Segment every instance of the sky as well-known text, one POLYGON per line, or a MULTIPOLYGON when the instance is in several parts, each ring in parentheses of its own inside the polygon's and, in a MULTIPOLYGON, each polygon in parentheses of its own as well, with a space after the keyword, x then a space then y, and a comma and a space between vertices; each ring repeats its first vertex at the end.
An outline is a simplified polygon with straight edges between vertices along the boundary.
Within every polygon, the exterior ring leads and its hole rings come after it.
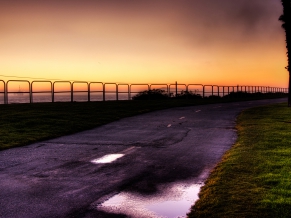
POLYGON ((249 85, 287 87, 288 73, 285 68, 287 64, 285 41, 285 34, 278 19, 282 12, 281 0, 138 0, 12 0, 6 1, 0 0, 0 79, 4 80, 20 78, 35 78, 123 83, 165 83, 169 84, 174 82, 190 84, 237 85, 249 85))

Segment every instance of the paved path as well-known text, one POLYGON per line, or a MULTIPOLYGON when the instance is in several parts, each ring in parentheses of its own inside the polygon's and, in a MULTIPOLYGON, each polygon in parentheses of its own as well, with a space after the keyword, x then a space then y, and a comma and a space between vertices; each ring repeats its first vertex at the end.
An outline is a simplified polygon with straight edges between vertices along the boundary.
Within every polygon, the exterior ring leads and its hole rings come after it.
POLYGON ((177 108, 154 112, 134 117, 127 118, 87 131, 19 148, 11 149, 0 152, 0 217, 10 218, 39 217, 109 217, 91 206, 102 202, 107 196, 122 190, 126 190, 149 194, 155 192, 158 185, 173 182, 190 180, 195 181, 204 181, 210 170, 219 161, 223 154, 236 141, 235 122, 235 117, 244 109, 255 106, 286 101, 285 99, 230 103, 177 108), (92 161, 108 154, 124 154, 124 156, 111 163, 96 164, 92 161))

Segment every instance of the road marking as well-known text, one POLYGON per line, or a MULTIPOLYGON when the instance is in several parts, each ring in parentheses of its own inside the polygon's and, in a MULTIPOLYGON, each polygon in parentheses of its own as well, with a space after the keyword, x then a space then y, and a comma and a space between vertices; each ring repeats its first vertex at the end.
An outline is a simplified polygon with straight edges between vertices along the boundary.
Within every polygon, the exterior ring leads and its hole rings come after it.
POLYGON ((133 146, 131 147, 130 147, 124 150, 119 153, 112 154, 108 154, 96 159, 92 160, 91 159, 91 163, 96 164, 101 164, 114 162, 116 160, 126 155, 127 154, 131 153, 134 149, 137 149, 135 148, 137 147, 133 146))
POLYGON ((136 148, 137 147, 133 146, 131 147, 126 149, 121 152, 122 153, 128 153, 132 150, 136 148))
POLYGON ((196 110, 198 111, 194 111, 196 112, 200 112, 202 110, 196 110))
POLYGON ((179 118, 180 120, 185 118, 186 117, 181 117, 179 118))
POLYGON ((167 127, 171 127, 171 123, 170 125, 169 123, 167 127))
POLYGON ((92 160, 91 163, 98 164, 106 163, 110 163, 124 156, 124 154, 110 154, 106 155, 100 158, 92 160))

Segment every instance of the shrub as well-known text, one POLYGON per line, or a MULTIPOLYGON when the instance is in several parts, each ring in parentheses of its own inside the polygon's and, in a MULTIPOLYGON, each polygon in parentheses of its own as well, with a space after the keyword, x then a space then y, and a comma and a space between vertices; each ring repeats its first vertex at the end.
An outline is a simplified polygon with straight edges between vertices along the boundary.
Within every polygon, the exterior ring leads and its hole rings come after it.
POLYGON ((150 100, 148 99, 155 100, 165 99, 169 98, 169 96, 166 92, 165 90, 158 89, 154 89, 152 90, 148 90, 140 92, 136 95, 131 98, 134 100, 150 100))
POLYGON ((221 97, 217 95, 211 95, 206 98, 213 99, 220 99, 221 97))
POLYGON ((231 92, 227 95, 224 96, 224 98, 243 98, 250 97, 253 95, 250 93, 240 91, 238 92, 231 92))
POLYGON ((181 99, 200 99, 203 97, 199 94, 194 93, 191 91, 183 91, 182 89, 181 93, 176 95, 176 98, 181 99))

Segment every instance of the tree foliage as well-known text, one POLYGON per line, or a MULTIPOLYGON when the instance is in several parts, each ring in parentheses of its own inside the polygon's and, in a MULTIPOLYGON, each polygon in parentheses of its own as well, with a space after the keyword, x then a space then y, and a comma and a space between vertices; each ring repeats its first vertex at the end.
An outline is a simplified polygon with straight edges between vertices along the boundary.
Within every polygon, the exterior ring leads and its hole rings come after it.
POLYGON ((288 70, 289 74, 289 87, 288 102, 288 106, 291 107, 291 91, 290 93, 291 85, 291 73, 290 69, 291 63, 291 56, 290 58, 291 50, 291 0, 281 0, 281 1, 283 8, 283 13, 280 17, 279 20, 283 22, 282 26, 285 31, 286 40, 287 56, 288 62, 288 66, 285 68, 288 70))

